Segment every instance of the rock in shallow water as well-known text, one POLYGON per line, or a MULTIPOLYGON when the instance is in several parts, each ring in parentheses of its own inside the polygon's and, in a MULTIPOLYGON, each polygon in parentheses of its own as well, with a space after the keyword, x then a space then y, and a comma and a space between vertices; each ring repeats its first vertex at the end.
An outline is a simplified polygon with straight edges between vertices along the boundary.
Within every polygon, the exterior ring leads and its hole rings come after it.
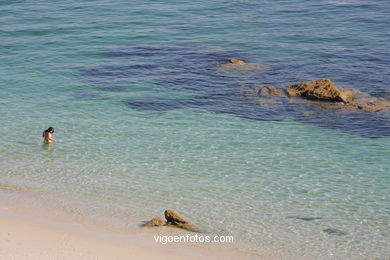
POLYGON ((348 234, 347 232, 333 228, 329 228, 322 230, 326 233, 333 235, 343 236, 348 234))
POLYGON ((249 100, 253 101, 262 106, 281 104, 285 101, 284 100, 287 96, 286 91, 283 89, 272 86, 252 86, 248 87, 244 85, 243 84, 243 88, 242 92, 245 98, 249 100))
POLYGON ((283 89, 277 88, 273 86, 265 86, 260 88, 259 94, 264 97, 285 97, 286 95, 286 91, 283 89))
POLYGON ((165 210, 164 214, 166 219, 166 223, 161 217, 156 217, 144 224, 143 226, 149 227, 156 226, 165 226, 181 228, 186 230, 195 232, 199 230, 198 229, 192 225, 178 213, 173 210, 167 209, 169 210, 165 210))
POLYGON ((248 63, 241 60, 235 59, 230 59, 229 61, 221 65, 219 69, 218 68, 218 72, 226 74, 243 74, 257 72, 261 71, 267 68, 267 66, 261 64, 253 63, 248 62, 248 63))
POLYGON ((325 101, 338 102, 347 102, 347 99, 344 93, 337 88, 331 81, 330 79, 321 79, 316 81, 296 84, 287 86, 287 91, 289 96, 292 97, 300 96, 308 99, 325 101))
POLYGON ((332 83, 330 79, 321 79, 316 81, 310 82, 300 83, 292 85, 287 86, 287 92, 290 97, 295 97, 299 96, 307 99, 323 101, 334 102, 341 102, 341 104, 346 104, 348 108, 359 109, 374 112, 390 109, 390 101, 380 98, 372 97, 366 93, 362 93, 355 89, 349 89, 340 90, 337 86, 332 83))
POLYGON ((178 213, 172 210, 169 209, 164 212, 165 217, 167 221, 167 225, 184 229, 191 231, 197 231, 197 229, 192 225, 184 218, 178 213))
POLYGON ((167 209, 169 210, 165 210, 164 214, 166 219, 168 223, 188 223, 188 221, 184 219, 181 215, 173 210, 167 209))
POLYGON ((154 218, 148 222, 143 225, 144 226, 149 226, 147 227, 154 226, 164 226, 165 224, 164 220, 163 219, 159 217, 156 217, 154 218))
POLYGON ((234 59, 230 59, 229 62, 230 63, 234 64, 241 65, 245 64, 245 62, 241 60, 234 59))
POLYGON ((382 98, 370 97, 364 97, 366 98, 362 98, 356 99, 346 104, 351 108, 356 108, 367 111, 375 112, 390 109, 390 101, 388 101, 382 98))
POLYGON ((292 218, 305 221, 310 221, 322 219, 322 217, 304 217, 294 216, 290 216, 286 218, 292 218))

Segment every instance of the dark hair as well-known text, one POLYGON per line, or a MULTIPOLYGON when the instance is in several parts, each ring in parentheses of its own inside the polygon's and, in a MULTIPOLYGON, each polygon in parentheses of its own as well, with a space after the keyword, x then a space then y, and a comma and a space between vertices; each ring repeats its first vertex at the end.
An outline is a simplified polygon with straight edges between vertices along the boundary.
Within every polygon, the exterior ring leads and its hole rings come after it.
POLYGON ((50 132, 54 133, 54 128, 52 127, 50 127, 43 132, 50 132))

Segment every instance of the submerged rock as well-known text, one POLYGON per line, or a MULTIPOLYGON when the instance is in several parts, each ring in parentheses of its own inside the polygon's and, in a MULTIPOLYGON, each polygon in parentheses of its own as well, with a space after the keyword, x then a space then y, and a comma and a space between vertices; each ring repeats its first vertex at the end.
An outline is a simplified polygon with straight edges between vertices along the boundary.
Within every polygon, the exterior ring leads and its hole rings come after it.
POLYGON ((183 229, 194 232, 197 232, 198 231, 197 228, 196 228, 192 225, 188 223, 173 223, 169 222, 168 224, 167 222, 167 226, 180 228, 183 229))
POLYGON ((243 94, 247 99, 255 102, 261 105, 270 105, 279 104, 283 103, 282 97, 283 98, 287 97, 287 94, 285 90, 280 88, 277 88, 273 86, 243 86, 243 94))
POLYGON ((268 68, 264 65, 255 63, 245 62, 241 60, 235 59, 231 59, 227 62, 223 64, 222 64, 218 70, 218 72, 222 73, 237 74, 243 74, 247 73, 256 72, 268 68))
POLYGON ((368 94, 360 92, 359 90, 351 88, 347 88, 341 91, 346 100, 346 102, 353 102, 355 100, 365 97, 369 96, 368 94))
POLYGON ((245 64, 245 62, 241 60, 234 59, 230 59, 229 62, 230 63, 234 64, 241 65, 245 64))
POLYGON ((363 98, 359 98, 352 101, 348 103, 348 107, 355 108, 367 111, 375 112, 390 109, 390 101, 386 100, 382 98, 370 97, 365 97, 363 98))
POLYGON ((261 87, 259 90, 259 94, 263 97, 285 97, 286 95, 286 91, 283 89, 277 88, 273 86, 264 86, 266 87, 261 87))
POLYGON ((322 219, 322 217, 304 217, 294 216, 290 216, 286 218, 292 218, 305 221, 310 221, 322 219))
POLYGON ((338 229, 332 228, 329 228, 322 230, 326 233, 333 235, 343 236, 349 234, 346 232, 338 229))

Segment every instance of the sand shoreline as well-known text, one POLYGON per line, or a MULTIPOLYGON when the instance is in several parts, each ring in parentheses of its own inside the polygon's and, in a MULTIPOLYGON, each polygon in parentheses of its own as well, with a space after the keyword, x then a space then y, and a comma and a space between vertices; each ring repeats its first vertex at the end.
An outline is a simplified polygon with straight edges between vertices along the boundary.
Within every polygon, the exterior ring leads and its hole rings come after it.
POLYGON ((0 210, 0 254, 2 259, 104 259, 129 259, 133 258, 138 259, 188 259, 188 257, 162 248, 151 250, 145 247, 143 247, 119 240, 115 242, 96 236, 94 236, 76 227, 71 228, 51 222, 46 222, 30 217, 22 216, 10 211, 0 210))
POLYGON ((152 259, 263 259, 270 259, 256 253, 241 251, 237 249, 208 244, 173 244, 163 245, 154 241, 154 235, 165 234, 172 234, 170 229, 141 228, 135 232, 127 234, 118 234, 102 229, 90 229, 72 220, 65 221, 58 219, 46 218, 41 215, 31 214, 24 208, 9 207, 3 202, 0 209, 0 252, 1 258, 6 260, 33 259, 152 259))

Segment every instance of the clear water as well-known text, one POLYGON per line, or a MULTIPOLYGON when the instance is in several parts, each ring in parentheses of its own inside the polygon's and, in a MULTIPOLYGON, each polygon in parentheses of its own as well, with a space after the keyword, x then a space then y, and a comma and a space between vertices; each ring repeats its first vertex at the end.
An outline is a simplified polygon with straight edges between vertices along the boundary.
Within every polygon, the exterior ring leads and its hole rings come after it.
POLYGON ((78 215, 94 214, 120 219, 124 229, 137 224, 127 221, 128 216, 141 221, 161 214, 164 209, 173 208, 187 216, 206 232, 235 235, 238 247, 264 251, 283 259, 388 259, 390 238, 390 116, 388 112, 373 113, 325 108, 298 100, 264 105, 253 103, 242 96, 243 87, 250 84, 285 86, 291 83, 329 77, 339 86, 356 88, 374 96, 389 97, 390 4, 386 1, 194 1, 132 1, 128 3, 117 1, 43 1, 0 1, 0 159, 0 185, 6 189, 18 187, 50 199, 68 196, 83 202, 71 205, 78 215), (240 74, 221 73, 217 68, 230 57, 267 65, 266 69, 240 74), (55 126, 54 137, 60 140, 49 149, 41 144, 41 131, 49 126, 55 126), (324 231, 330 228, 346 232, 330 234, 324 231))

